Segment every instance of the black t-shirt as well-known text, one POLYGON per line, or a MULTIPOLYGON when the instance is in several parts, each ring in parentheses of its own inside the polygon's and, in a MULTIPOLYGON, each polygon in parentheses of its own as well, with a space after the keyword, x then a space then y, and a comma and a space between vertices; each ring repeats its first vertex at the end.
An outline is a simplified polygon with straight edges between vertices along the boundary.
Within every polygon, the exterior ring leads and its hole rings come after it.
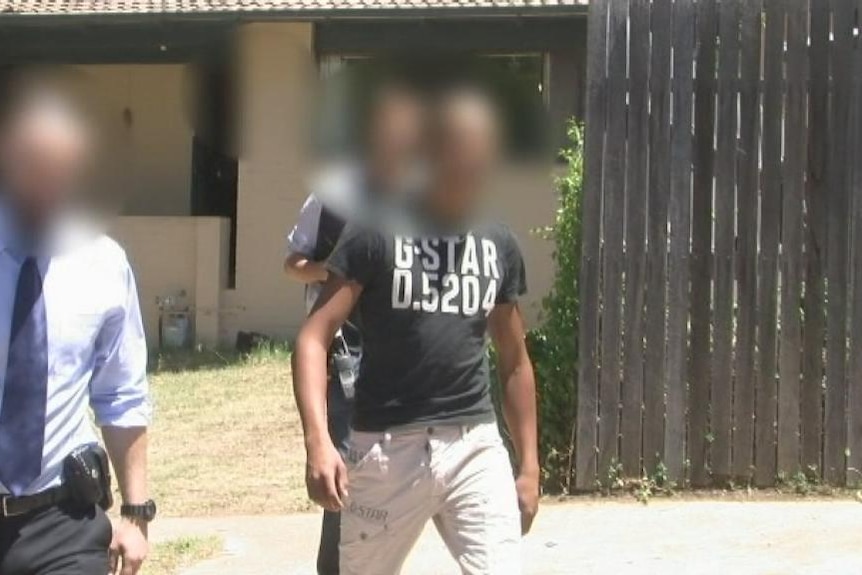
POLYGON ((527 290, 522 256, 516 240, 508 227, 495 223, 476 226, 469 232, 458 235, 407 237, 380 231, 348 227, 328 261, 328 267, 335 274, 359 283, 364 287, 357 306, 362 320, 363 356, 356 388, 354 428, 364 431, 381 431, 386 429, 444 423, 468 424, 494 420, 494 412, 490 396, 486 330, 488 314, 496 304, 513 302, 527 290))

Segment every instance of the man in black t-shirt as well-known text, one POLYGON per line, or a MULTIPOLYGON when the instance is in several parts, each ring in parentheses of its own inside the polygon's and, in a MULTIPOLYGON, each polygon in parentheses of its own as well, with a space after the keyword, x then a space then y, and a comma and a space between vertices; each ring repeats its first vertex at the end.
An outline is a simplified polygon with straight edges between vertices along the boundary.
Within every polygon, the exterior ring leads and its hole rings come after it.
POLYGON ((356 308, 363 321, 367 359, 362 364, 353 424, 354 430, 376 432, 399 428, 419 428, 452 422, 464 425, 495 422, 495 414, 489 392, 485 334, 490 314, 497 305, 513 305, 526 290, 523 262, 517 245, 509 229, 499 224, 487 224, 449 235, 412 237, 367 230, 348 230, 328 262, 330 273, 360 285, 363 289, 356 308))
POLYGON ((428 520, 432 518, 464 574, 520 574, 520 537, 527 532, 537 509, 539 477, 534 380, 517 299, 526 289, 523 261, 515 239, 507 227, 474 219, 481 183, 493 165, 496 124, 487 103, 473 92, 448 94, 440 103, 439 132, 433 146, 435 180, 412 229, 398 230, 350 226, 326 264, 331 274, 315 307, 299 334, 296 350, 295 391, 305 433, 308 461, 307 483, 310 497, 327 509, 342 509, 341 573, 390 575, 397 573, 428 520), (355 307, 362 319, 363 356, 357 385, 353 427, 343 459, 328 435, 325 423, 325 370, 327 342, 355 307), (503 409, 517 457, 517 480, 513 475, 509 458, 498 431, 490 395, 486 335, 489 331, 497 348, 503 395, 503 409))

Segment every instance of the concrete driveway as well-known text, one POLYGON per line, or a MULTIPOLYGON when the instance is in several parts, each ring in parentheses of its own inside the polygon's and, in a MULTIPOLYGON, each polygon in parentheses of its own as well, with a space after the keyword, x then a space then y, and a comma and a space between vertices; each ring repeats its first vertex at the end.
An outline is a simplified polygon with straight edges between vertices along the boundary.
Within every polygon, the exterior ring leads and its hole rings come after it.
MULTIPOLYGON (((544 505, 533 530, 525 542, 524 573, 532 575, 579 574, 647 575, 651 574, 792 575, 799 574, 862 575, 862 504, 851 501, 738 502, 661 500, 645 506, 635 502, 590 501, 544 505)), ((225 542, 225 553, 185 571, 182 575, 313 575, 319 523, 316 513, 285 516, 176 519, 161 519, 152 526, 155 542, 184 535, 220 533, 225 542)), ((429 527, 413 552, 404 571, 405 575, 450 575, 458 571, 434 530, 429 527)))

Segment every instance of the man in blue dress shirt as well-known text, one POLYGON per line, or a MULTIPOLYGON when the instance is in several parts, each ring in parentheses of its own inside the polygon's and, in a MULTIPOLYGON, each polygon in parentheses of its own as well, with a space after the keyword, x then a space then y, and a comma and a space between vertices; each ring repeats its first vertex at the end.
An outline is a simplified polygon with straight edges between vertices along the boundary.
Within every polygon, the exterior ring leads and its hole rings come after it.
POLYGON ((137 574, 147 553, 147 523, 155 513, 146 485, 147 433, 150 411, 146 373, 146 348, 134 278, 122 248, 72 216, 73 191, 79 187, 91 149, 87 125, 69 102, 56 92, 29 90, 7 101, 0 127, 0 376, 0 572, 4 575, 102 575, 106 573, 137 574), (91 408, 114 467, 124 505, 115 527, 97 504, 83 505, 71 495, 63 461, 76 449, 98 443, 87 408, 91 408))

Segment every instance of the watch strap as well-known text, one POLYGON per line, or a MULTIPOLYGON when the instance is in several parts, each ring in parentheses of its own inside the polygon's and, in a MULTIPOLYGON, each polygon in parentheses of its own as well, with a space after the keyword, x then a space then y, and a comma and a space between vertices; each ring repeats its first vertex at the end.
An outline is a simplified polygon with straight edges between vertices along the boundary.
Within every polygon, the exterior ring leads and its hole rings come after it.
POLYGON ((137 504, 133 505, 129 504, 123 504, 120 508, 120 515, 127 518, 140 519, 144 520, 148 522, 154 519, 156 512, 156 506, 154 500, 149 500, 141 504, 137 504))

